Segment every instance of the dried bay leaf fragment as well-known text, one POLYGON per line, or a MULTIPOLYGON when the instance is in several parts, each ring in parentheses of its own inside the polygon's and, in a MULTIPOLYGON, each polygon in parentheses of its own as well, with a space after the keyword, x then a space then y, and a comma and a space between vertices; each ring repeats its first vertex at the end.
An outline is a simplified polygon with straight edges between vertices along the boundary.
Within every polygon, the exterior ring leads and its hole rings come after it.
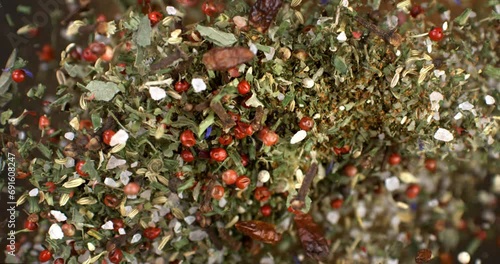
POLYGON ((252 220, 250 221, 241 221, 235 224, 235 227, 241 232, 253 239, 261 241, 270 244, 274 244, 281 241, 282 235, 276 231, 275 225, 265 222, 256 220, 252 220))
POLYGON ((210 70, 227 70, 240 64, 245 63, 253 59, 254 55, 248 48, 242 47, 233 47, 231 48, 214 48, 205 53, 202 60, 206 67, 210 70))
POLYGON ((252 5, 251 11, 249 17, 249 23, 259 31, 264 33, 268 29, 270 25, 275 18, 279 11, 282 5, 282 0, 257 0, 253 6, 252 5))
POLYGON ((326 239, 322 234, 323 233, 319 225, 315 223, 311 215, 307 214, 299 213, 294 218, 295 225, 298 231, 298 234, 303 247, 309 257, 313 258, 319 261, 326 258, 329 253, 329 248, 328 243, 326 239))

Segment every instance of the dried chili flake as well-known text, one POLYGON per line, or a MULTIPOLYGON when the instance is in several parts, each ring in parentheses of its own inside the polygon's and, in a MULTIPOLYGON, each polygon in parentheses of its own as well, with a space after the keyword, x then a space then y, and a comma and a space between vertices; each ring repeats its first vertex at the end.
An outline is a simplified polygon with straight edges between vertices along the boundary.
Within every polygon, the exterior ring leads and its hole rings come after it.
POLYGON ((232 47, 230 48, 214 48, 210 50, 203 55, 203 62, 208 70, 217 70, 224 71, 234 67, 240 64, 245 63, 253 59, 254 55, 248 48, 242 47, 232 47))
POLYGON ((276 231, 275 226, 269 223, 256 220, 249 221, 241 221, 235 224, 235 227, 241 232, 253 239, 261 241, 265 243, 274 244, 280 241, 282 237, 282 235, 276 231))
POLYGON ((320 226, 316 223, 314 221, 310 214, 297 213, 294 218, 295 225, 298 231, 298 234, 301 241, 302 245, 308 256, 317 260, 325 259, 329 253, 329 249, 328 242, 322 234, 323 233, 320 226))

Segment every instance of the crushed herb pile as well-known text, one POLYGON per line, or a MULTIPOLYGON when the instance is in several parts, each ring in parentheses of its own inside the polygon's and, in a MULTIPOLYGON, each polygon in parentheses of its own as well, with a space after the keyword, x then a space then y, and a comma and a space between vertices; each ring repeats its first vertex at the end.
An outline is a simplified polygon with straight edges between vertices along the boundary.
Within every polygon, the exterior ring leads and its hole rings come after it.
MULTIPOLYGON (((61 263, 95 263, 106 259, 112 263, 284 263, 321 261, 325 263, 424 263, 434 258, 449 264, 458 245, 462 245, 459 262, 474 253, 484 239, 497 237, 495 202, 500 191, 499 160, 499 93, 498 23, 500 4, 490 1, 491 16, 479 20, 470 8, 457 17, 450 17, 450 11, 434 1, 418 5, 402 0, 393 9, 377 16, 346 0, 328 2, 267 0, 220 2, 209 0, 200 4, 206 18, 190 25, 185 18, 196 2, 179 0, 177 8, 148 0, 135 3, 115 22, 90 14, 69 22, 65 34, 90 36, 86 47, 72 42, 61 54, 57 95, 49 107, 68 113, 68 121, 59 126, 49 115, 40 117, 41 141, 30 135, 14 142, 26 112, 16 118, 11 110, 1 113, 1 125, 8 123, 2 143, 4 152, 14 152, 18 160, 18 178, 27 178, 34 187, 19 192, 17 205, 30 214, 23 231, 38 232, 43 250, 39 253, 8 255, 7 260, 19 259, 25 262, 57 260, 61 263), (473 207, 481 209, 480 221, 472 217, 473 207), (426 18, 439 13, 440 25, 426 18), (476 186, 487 181, 488 188, 476 186)), ((7 88, 12 81, 20 82, 26 62, 14 56, 0 83, 7 88)), ((45 88, 41 85, 30 89, 28 96, 41 99, 45 88)))

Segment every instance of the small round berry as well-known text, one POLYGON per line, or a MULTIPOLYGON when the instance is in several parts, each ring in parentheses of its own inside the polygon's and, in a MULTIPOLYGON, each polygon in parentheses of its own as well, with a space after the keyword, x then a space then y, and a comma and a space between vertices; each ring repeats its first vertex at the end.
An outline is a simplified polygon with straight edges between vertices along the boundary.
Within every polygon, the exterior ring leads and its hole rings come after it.
POLYGON ((247 167, 249 165, 250 161, 250 159, 248 155, 246 154, 241 154, 241 162, 244 167, 247 167))
POLYGON ((241 95, 244 95, 250 92, 251 88, 250 84, 245 80, 241 80, 243 81, 240 81, 237 87, 238 91, 241 95))
POLYGON ((63 258, 56 258, 58 259, 54 260, 53 264, 64 264, 65 262, 63 258))
POLYGON ((219 200, 223 197, 225 192, 224 187, 220 185, 217 185, 212 188, 211 193, 212 198, 219 200))
POLYGON ((106 194, 104 198, 104 204, 109 207, 112 208, 113 208, 117 207, 120 203, 121 202, 119 198, 116 195, 112 194, 106 194))
POLYGON ((48 250, 44 250, 39 253, 39 257, 38 258, 40 262, 46 262, 50 260, 51 258, 52 260, 52 253, 48 250))
POLYGON ((210 156, 212 160, 219 162, 223 162, 227 157, 227 153, 225 149, 221 148, 215 148, 210 151, 210 156))
POLYGON ((85 61, 90 62, 96 62, 98 58, 98 56, 93 53, 90 49, 88 47, 84 49, 82 53, 82 57, 85 61))
POLYGON ((271 193, 267 187, 263 186, 259 187, 257 187, 254 192, 254 197, 257 201, 264 202, 268 200, 271 196, 271 193))
POLYGON ((184 161, 185 162, 193 162, 195 158, 193 154, 190 150, 186 149, 183 149, 181 153, 181 157, 184 161))
POLYGON ((237 172, 235 170, 229 169, 222 173, 222 179, 226 185, 230 185, 234 184, 237 180, 238 176, 237 172))
POLYGON ((266 204, 267 205, 263 205, 260 209, 261 213, 264 217, 267 217, 271 215, 272 213, 272 207, 270 205, 266 204))
POLYGON ((139 184, 135 182, 130 182, 126 186, 125 185, 123 190, 126 195, 137 195, 139 193, 141 188, 139 184))
POLYGON ((184 147, 188 147, 188 148, 193 146, 196 144, 196 140, 194 134, 191 130, 186 130, 181 133, 180 138, 181 143, 184 147))
POLYGON ((410 15, 414 18, 415 18, 422 13, 423 13, 424 10, 423 9, 419 4, 414 4, 410 10, 410 15))
POLYGON ((154 26, 163 19, 163 14, 157 11, 153 11, 148 14, 148 17, 150 21, 152 26, 154 26))
POLYGON ((155 227, 149 227, 145 229, 144 229, 143 233, 144 237, 149 238, 147 239, 153 240, 158 237, 161 233, 161 228, 155 227))
POLYGON ((431 29, 428 35, 431 40, 436 42, 440 41, 444 38, 444 34, 442 28, 440 27, 435 27, 431 29))
POLYGON ((239 114, 231 111, 228 111, 228 113, 233 121, 236 122, 240 121, 241 117, 239 114))
POLYGON ((76 232, 76 227, 71 224, 66 223, 61 226, 62 232, 63 232, 65 236, 70 237, 74 236, 76 232))
POLYGON ((89 175, 89 174, 84 172, 82 169, 82 168, 85 164, 85 161, 81 161, 83 160, 79 161, 78 161, 75 167, 76 172, 81 176, 84 177, 88 177, 89 175))
POLYGON ((354 177, 357 173, 358 172, 357 168, 353 165, 348 165, 344 167, 344 174, 349 177, 354 177))
POLYGON ((338 198, 331 200, 331 204, 330 204, 333 209, 337 209, 341 208, 343 203, 343 199, 339 198, 338 198))
POLYGON ((17 83, 20 83, 24 81, 26 77, 26 75, 25 71, 21 69, 16 69, 18 70, 14 70, 11 75, 12 80, 17 83))
POLYGON ((181 93, 188 91, 188 90, 190 86, 188 82, 184 80, 182 80, 175 83, 174 88, 176 92, 181 93))
POLYGON ((235 183, 237 188, 242 189, 242 190, 247 188, 250 184, 251 182, 250 178, 244 175, 238 177, 235 183))
POLYGON ((246 137, 247 137, 247 135, 240 126, 236 126, 234 129, 234 135, 236 139, 240 139, 240 140, 246 137))
POLYGON ((83 130, 84 129, 88 130, 92 129, 93 126, 91 120, 86 119, 79 121, 79 130, 83 130))
POLYGON ((410 184, 407 188, 406 193, 407 197, 411 199, 413 199, 417 197, 420 191, 420 186, 416 184, 410 184))
POLYGON ((312 118, 308 117, 302 117, 299 122, 299 126, 302 130, 309 131, 313 128, 314 124, 314 122, 312 118))
POLYGON ((115 218, 111 219, 111 220, 113 224, 113 230, 117 232, 118 232, 120 228, 124 228, 125 226, 124 221, 120 218, 115 218))
POLYGON ((396 153, 393 153, 389 156, 388 163, 393 166, 396 165, 397 165, 401 162, 401 158, 400 154, 396 153))
POLYGON ((221 12, 222 12, 224 8, 222 4, 218 3, 217 3, 213 0, 208 0, 204 2, 201 7, 204 14, 211 17, 215 17, 217 15, 221 12))
POLYGON ((116 264, 120 263, 123 259, 123 254, 121 250, 116 248, 116 249, 111 250, 108 254, 108 258, 111 263, 116 264))
POLYGON ((276 144, 278 142, 279 138, 278 134, 273 131, 268 130, 267 133, 263 134, 261 139, 264 145, 268 146, 272 146, 276 144))
POLYGON ((237 123, 237 127, 240 128, 243 133, 245 133, 246 136, 250 136, 254 133, 253 128, 250 124, 244 122, 238 121, 237 123))
POLYGON ((40 116, 38 123, 39 129, 42 130, 43 130, 49 127, 50 125, 50 121, 46 115, 42 115, 44 116, 40 116))
POLYGON ((26 220, 24 223, 24 228, 29 230, 32 231, 36 230, 38 227, 38 223, 32 221, 26 220))
POLYGON ((218 140, 220 144, 225 146, 230 145, 233 141, 233 137, 229 134, 223 134, 225 135, 221 135, 218 140))
POLYGON ((104 43, 100 42, 94 42, 90 44, 88 48, 90 49, 90 51, 98 57, 102 56, 106 51, 106 46, 104 43))
POLYGON ((425 167, 428 171, 433 172, 435 172, 437 168, 437 161, 435 159, 429 158, 425 160, 425 167))
POLYGON ((103 141, 106 145, 110 145, 112 137, 116 134, 116 132, 112 130, 107 130, 103 132, 102 137, 103 141))

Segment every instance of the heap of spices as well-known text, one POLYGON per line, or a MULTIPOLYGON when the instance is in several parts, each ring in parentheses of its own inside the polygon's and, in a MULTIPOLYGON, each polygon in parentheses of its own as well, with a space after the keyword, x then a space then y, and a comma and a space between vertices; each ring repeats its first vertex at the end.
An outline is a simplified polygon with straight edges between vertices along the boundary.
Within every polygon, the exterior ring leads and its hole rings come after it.
MULTIPOLYGON (((304 261, 375 263, 424 263, 431 260, 433 251, 441 259, 469 262, 479 245, 496 238, 496 198, 500 192, 497 164, 500 147, 498 90, 497 16, 479 18, 470 8, 452 19, 445 6, 431 1, 413 6, 406 0, 388 9, 365 13, 363 4, 353 1, 321 1, 321 6, 305 1, 258 0, 254 1, 177 1, 180 6, 159 9, 161 1, 136 1, 116 22, 91 11, 87 0, 61 21, 66 31, 89 43, 72 43, 60 51, 45 49, 44 63, 54 60, 54 54, 61 54, 61 62, 52 64, 59 84, 55 98, 44 104, 45 113, 4 111, 0 113, 1 160, 18 164, 8 172, 33 187, 16 187, 17 205, 30 215, 23 226, 37 241, 28 254, 23 246, 12 253, 24 263, 51 261, 69 263, 157 263, 230 263, 251 258, 256 263, 290 263, 304 261), (195 25, 189 25, 191 9, 199 9, 207 15, 195 25), (57 118, 53 113, 62 109, 69 118, 57 118), (447 252, 462 252, 456 257, 447 252)), ((18 95, 34 102, 44 100, 44 83, 27 90, 21 89, 31 66, 14 51, 0 78, 0 102, 18 95)), ((497 10, 490 5, 488 15, 497 10)))

